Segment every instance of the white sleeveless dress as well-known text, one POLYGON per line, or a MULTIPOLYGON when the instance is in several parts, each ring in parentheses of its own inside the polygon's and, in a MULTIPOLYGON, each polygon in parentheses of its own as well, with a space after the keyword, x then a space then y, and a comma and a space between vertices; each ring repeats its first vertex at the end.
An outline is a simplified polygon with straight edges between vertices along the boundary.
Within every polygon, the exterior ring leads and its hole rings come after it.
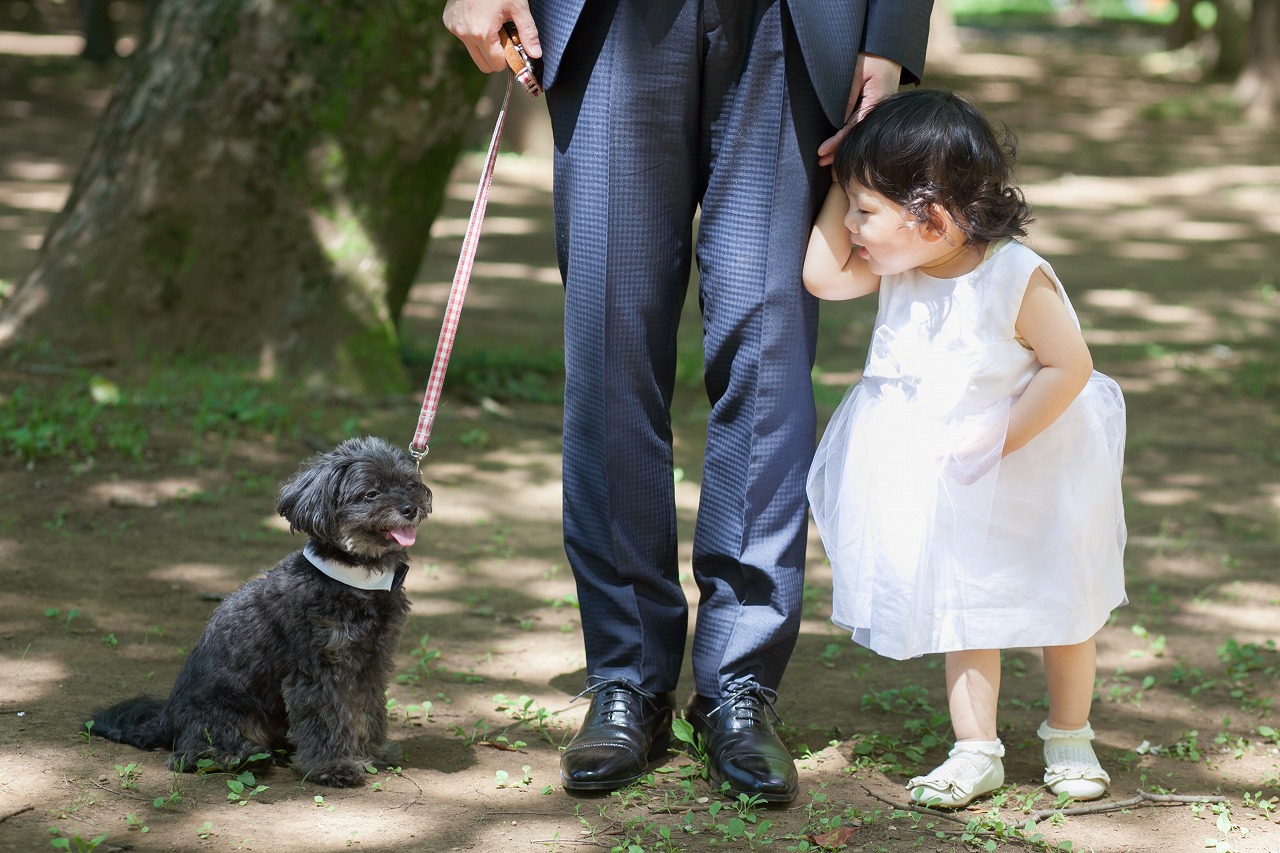
POLYGON ((1125 435, 1125 404, 1116 382, 1095 371, 1086 387, 1054 423, 1020 449, 1001 459, 1010 407, 1040 367, 1035 355, 1016 340, 1015 323, 1031 273, 1039 267, 1053 281, 1073 318, 1079 321, 1049 264, 1021 243, 1007 242, 970 273, 954 279, 935 279, 915 270, 881 279, 877 320, 862 380, 851 388, 828 424, 808 477, 808 491, 816 524, 833 568, 833 622, 851 631, 855 641, 887 657, 904 659, 935 652, 1074 644, 1089 639, 1105 624, 1112 609, 1126 603, 1122 565, 1126 534, 1120 485, 1125 435))

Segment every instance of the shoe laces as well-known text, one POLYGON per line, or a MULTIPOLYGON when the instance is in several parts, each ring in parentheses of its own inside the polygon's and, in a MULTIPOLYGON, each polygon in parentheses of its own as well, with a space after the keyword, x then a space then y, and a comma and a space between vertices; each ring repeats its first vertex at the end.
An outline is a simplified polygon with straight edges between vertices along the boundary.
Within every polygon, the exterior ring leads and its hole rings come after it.
POLYGON ((781 724, 782 720, 776 709, 777 691, 755 683, 748 683, 733 689, 722 702, 709 712, 707 716, 712 717, 728 706, 732 706, 735 719, 753 723, 765 724, 768 720, 764 711, 766 707, 777 722, 781 724))
POLYGON ((630 707, 629 696, 639 696, 652 705, 656 702, 656 694, 644 690, 622 679, 607 679, 597 676, 590 676, 585 689, 572 698, 571 703, 588 694, 592 694, 598 697, 598 709, 602 718, 609 719, 628 714, 630 707))

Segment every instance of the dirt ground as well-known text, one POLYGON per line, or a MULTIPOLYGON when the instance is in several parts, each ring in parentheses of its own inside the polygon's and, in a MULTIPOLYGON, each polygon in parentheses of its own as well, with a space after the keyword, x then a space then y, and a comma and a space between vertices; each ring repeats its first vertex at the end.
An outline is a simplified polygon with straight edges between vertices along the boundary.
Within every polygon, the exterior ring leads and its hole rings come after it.
MULTIPOLYGON (((328 790, 275 767, 232 800, 231 775, 171 775, 157 755, 76 734, 95 706, 141 692, 165 693, 218 598, 301 544, 273 514, 275 485, 313 451, 359 431, 408 442, 420 400, 287 399, 286 428, 193 431, 190 420, 153 413, 140 454, 0 460, 0 851, 76 849, 125 850, 411 851, 742 850, 1011 850, 1066 844, 1076 851, 1280 851, 1277 641, 1280 624, 1280 238, 1280 137, 1240 126, 1223 107, 1227 89, 1181 77, 1175 58, 1145 56, 1159 45, 1128 34, 967 32, 963 57, 931 68, 929 83, 961 88, 1020 133, 1025 192, 1038 210, 1031 244, 1053 261, 1082 315, 1097 366, 1121 382, 1131 410, 1126 476, 1129 602, 1101 633, 1094 729, 1114 785, 1104 811, 1027 823, 1030 810, 1052 805, 1041 789, 1037 726, 1046 713, 1038 653, 1008 652, 1000 710, 1008 783, 1002 794, 945 819, 902 812, 904 780, 940 761, 949 738, 939 658, 893 663, 859 649, 829 623, 829 568, 812 537, 803 630, 776 706, 801 767, 801 795, 788 808, 719 801, 688 758, 677 755, 649 781, 615 796, 571 797, 558 786, 558 754, 585 712, 580 624, 560 537, 559 410, 555 402, 483 401, 449 386, 426 471, 436 506, 413 549, 412 610, 388 704, 405 757, 400 772, 374 773, 363 790, 328 790), (1122 803, 1144 792, 1215 800, 1211 803, 1122 803)), ((70 42, 0 34, 0 282, 19 279, 63 198, 116 71, 81 68, 70 42)), ((543 356, 559 347, 561 302, 549 228, 549 164, 535 155, 502 158, 455 360, 489 349, 543 356)), ((475 157, 462 163, 407 314, 406 333, 431 351, 474 184, 475 157)), ((828 414, 862 362, 874 305, 826 305, 819 356, 819 403, 828 414)), ((692 314, 682 330, 689 358, 675 408, 680 524, 688 535, 696 508, 705 399, 697 388, 697 319, 692 314)), ((0 394, 52 394, 77 377, 32 361, 0 367, 0 394)), ((106 375, 127 389, 137 377, 106 375)))

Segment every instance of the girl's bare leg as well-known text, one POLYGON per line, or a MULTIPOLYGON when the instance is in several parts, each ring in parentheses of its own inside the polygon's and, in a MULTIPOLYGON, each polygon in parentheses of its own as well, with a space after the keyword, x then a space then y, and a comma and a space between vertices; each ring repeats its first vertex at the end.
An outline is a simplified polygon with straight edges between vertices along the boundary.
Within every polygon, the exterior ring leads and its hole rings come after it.
POLYGON ((1001 666, 999 650, 970 650, 947 653, 946 658, 946 677, 949 708, 957 741, 976 740, 990 741, 997 738, 996 722, 1001 666))
POLYGON ((1081 728, 1088 722, 1091 706, 1096 674, 1096 646, 1094 638, 1081 643, 1067 646, 1045 647, 1043 653, 1050 705, 1048 723, 1053 728, 1063 730, 1073 730, 1081 728))

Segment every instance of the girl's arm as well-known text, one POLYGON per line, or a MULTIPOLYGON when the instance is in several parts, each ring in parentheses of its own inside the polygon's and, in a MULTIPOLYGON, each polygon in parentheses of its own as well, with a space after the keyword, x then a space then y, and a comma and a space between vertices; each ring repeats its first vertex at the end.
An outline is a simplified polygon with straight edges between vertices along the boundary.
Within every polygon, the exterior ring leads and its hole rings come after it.
POLYGON ((865 262, 853 252, 850 231, 843 225, 849 203, 847 195, 837 181, 832 185, 812 230, 803 268, 803 279, 806 290, 819 298, 830 300, 850 299, 876 292, 879 287, 880 277, 871 273, 865 262))
POLYGON ((1032 273, 1015 325, 1018 334, 1032 349, 1042 365, 1021 396, 1012 406, 1004 451, 1006 455, 1022 447, 1057 419, 1086 385, 1093 369, 1092 359, 1082 335, 1073 321, 1054 284, 1042 270, 1038 269, 1032 273))

